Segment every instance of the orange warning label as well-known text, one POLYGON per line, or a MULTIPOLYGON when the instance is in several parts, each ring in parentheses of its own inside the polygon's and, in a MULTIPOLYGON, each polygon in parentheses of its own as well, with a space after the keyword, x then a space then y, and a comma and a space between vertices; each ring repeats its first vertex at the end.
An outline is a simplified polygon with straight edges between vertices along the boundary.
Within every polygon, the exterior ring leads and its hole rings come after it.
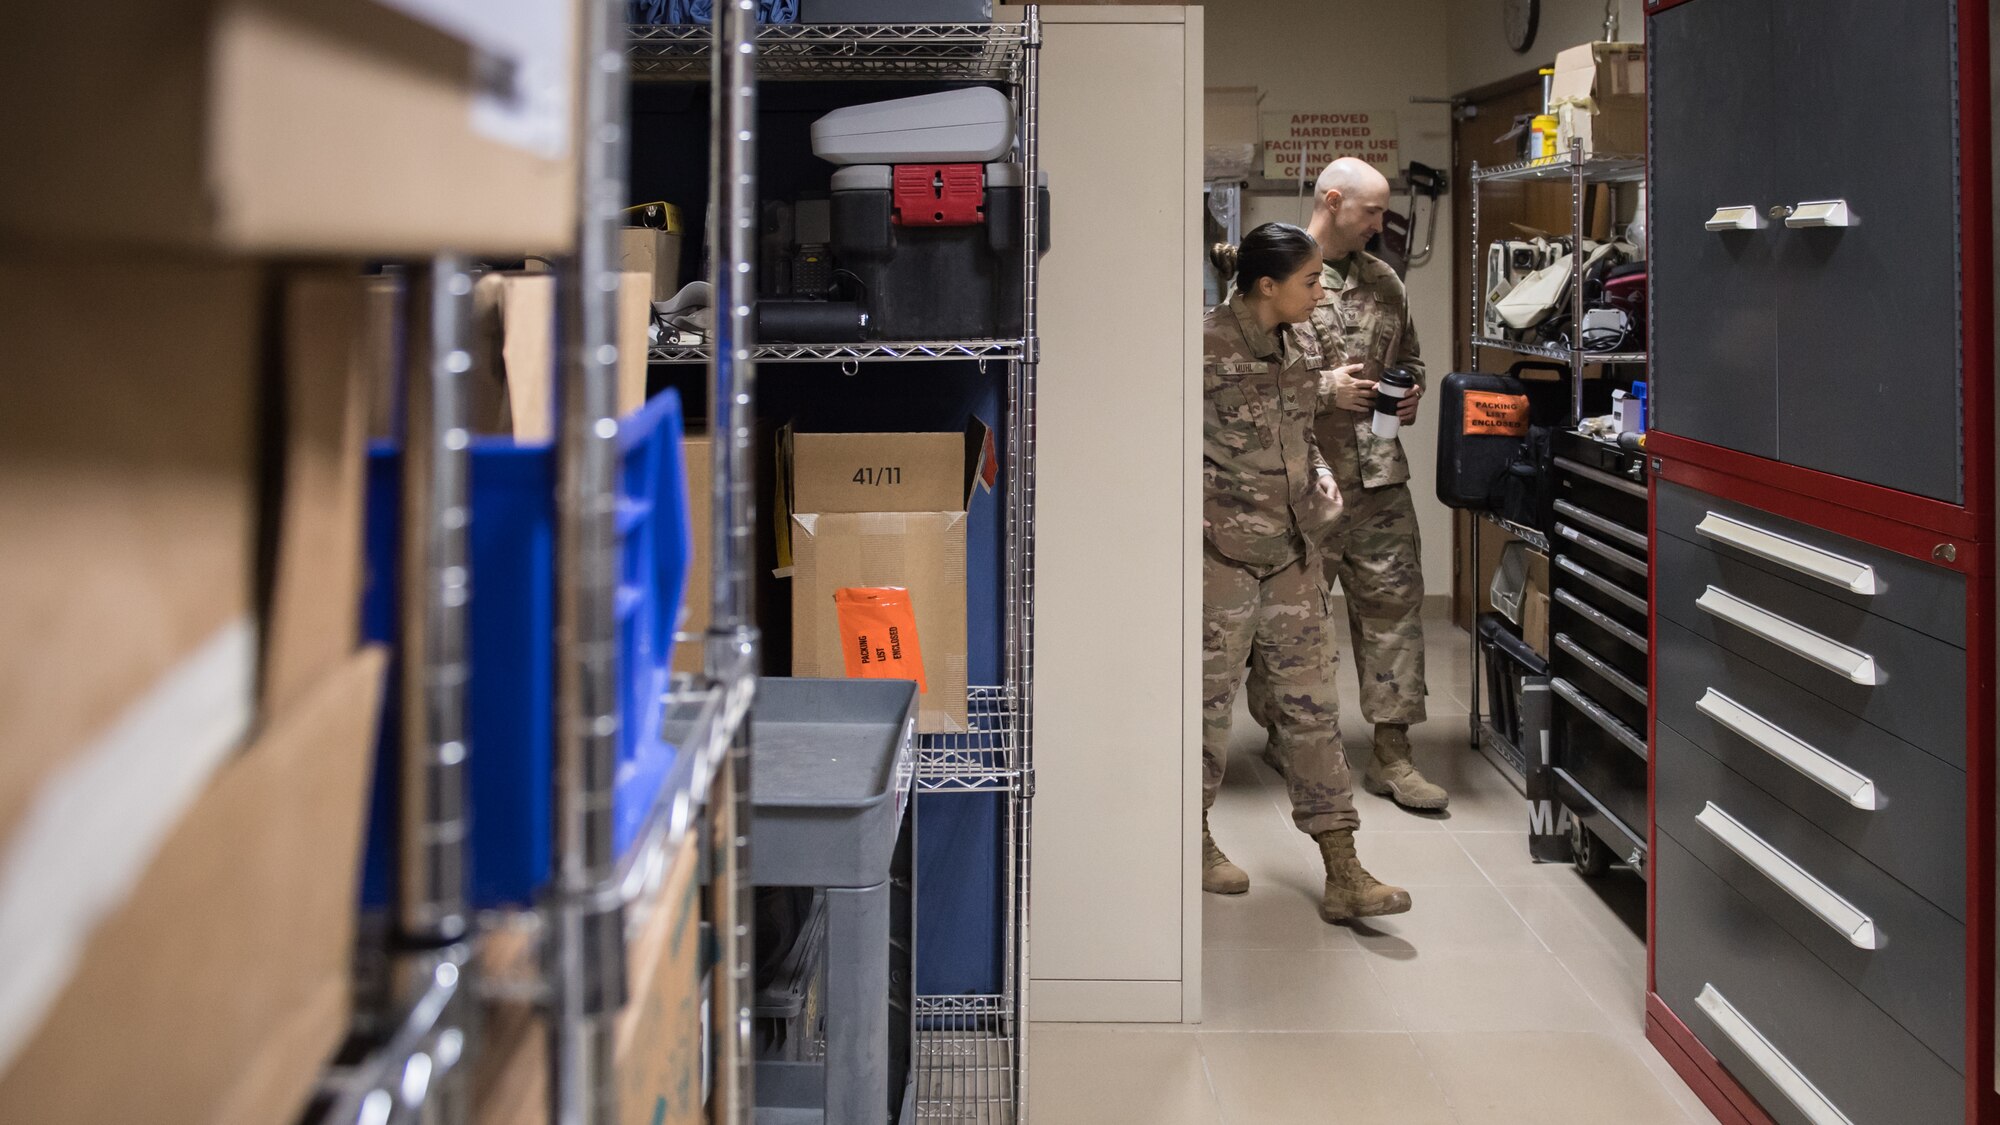
POLYGON ((1470 436, 1525 436, 1529 426, 1529 405, 1526 396, 1493 392, 1467 391, 1464 396, 1464 413, 1463 434, 1470 436))

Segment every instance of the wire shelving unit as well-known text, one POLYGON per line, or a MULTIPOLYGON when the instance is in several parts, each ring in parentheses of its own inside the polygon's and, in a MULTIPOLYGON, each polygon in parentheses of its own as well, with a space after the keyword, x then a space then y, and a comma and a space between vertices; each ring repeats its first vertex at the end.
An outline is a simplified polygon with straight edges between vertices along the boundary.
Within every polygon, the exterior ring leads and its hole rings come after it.
MULTIPOLYGON (((1023 332, 1020 338, 866 342, 857 344, 758 344, 746 351, 758 363, 833 363, 852 374, 864 363, 969 362, 1001 369, 1006 381, 1006 578, 1004 683, 970 688, 968 732, 919 737, 916 786, 923 794, 1000 794, 1005 804, 1003 989, 993 996, 918 996, 917 1118, 921 1121, 997 1124, 1020 1121, 1025 1080, 1027 913, 1032 798, 1033 642, 1035 551, 1035 389, 1039 355, 1037 300, 1041 225, 1038 153, 1040 12, 1030 3, 1018 20, 976 24, 764 26, 754 33, 755 72, 759 80, 967 82, 1004 86, 1018 115, 1018 157, 1024 172, 1023 332)), ((709 83, 720 50, 719 40, 688 27, 636 26, 628 29, 627 51, 633 80, 709 83)), ((739 96, 749 84, 733 81, 712 84, 718 136, 754 129, 752 110, 739 96)), ((713 344, 668 342, 650 348, 653 364, 687 364, 711 360, 713 344)), ((723 271, 737 277, 756 257, 753 243, 740 256, 716 254, 723 271)), ((713 308, 750 307, 717 293, 713 308)), ((726 339, 748 340, 745 330, 726 339)))
MULTIPOLYGON (((724 854, 711 857, 706 917, 719 945, 710 1036, 713 1121, 749 1125, 753 1100, 749 1024, 753 952, 747 862, 749 714, 759 643, 750 612, 750 441, 755 367, 749 313, 724 312, 718 338, 730 343, 685 358, 708 365, 714 452, 713 589, 688 593, 712 601, 702 674, 677 678, 663 699, 663 734, 679 751, 636 844, 621 856, 613 851, 610 815, 619 681, 615 664, 618 230, 625 201, 629 37, 623 0, 587 0, 579 152, 579 231, 575 253, 558 262, 559 366, 556 728, 554 879, 536 910, 472 918, 465 906, 464 807, 464 705, 468 511, 465 504, 471 275, 464 259, 443 256, 411 280, 412 301, 426 301, 427 353, 406 356, 408 399, 403 622, 399 643, 404 655, 400 899, 395 905, 393 954, 361 969, 382 1010, 361 1015, 373 1047, 329 1069, 310 1120, 315 1125, 462 1125, 471 1111, 466 1062, 479 1048, 479 1005, 494 1000, 532 1000, 546 1024, 550 1125, 604 1125, 621 1120, 613 1026, 627 1001, 628 941, 655 910, 675 908, 659 896, 668 868, 696 833, 713 833, 724 854), (481 938, 502 929, 526 933, 535 945, 524 980, 480 981, 481 938)), ((715 99, 717 120, 748 122, 756 109, 755 5, 719 4, 715 27, 676 28, 677 50, 702 61, 721 59, 729 96, 715 99)), ((752 145, 720 130, 710 174, 723 262, 754 262, 754 246, 737 221, 755 217, 752 145)), ((710 278, 725 310, 735 309, 751 276, 724 268, 710 278)))

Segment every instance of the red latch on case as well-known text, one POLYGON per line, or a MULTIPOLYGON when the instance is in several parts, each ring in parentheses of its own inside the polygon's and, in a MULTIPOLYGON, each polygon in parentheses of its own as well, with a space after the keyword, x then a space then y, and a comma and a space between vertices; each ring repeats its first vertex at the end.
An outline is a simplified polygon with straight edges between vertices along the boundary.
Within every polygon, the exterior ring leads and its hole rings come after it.
POLYGON ((976 225, 983 222, 984 166, 978 164, 925 165, 911 164, 894 166, 893 195, 894 223, 904 226, 953 226, 976 225))

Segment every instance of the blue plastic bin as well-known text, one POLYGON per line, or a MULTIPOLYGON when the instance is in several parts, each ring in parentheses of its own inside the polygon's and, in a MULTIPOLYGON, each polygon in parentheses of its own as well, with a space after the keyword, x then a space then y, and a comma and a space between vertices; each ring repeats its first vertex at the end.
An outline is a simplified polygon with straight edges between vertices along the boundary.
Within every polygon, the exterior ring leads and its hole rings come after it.
MULTIPOLYGON (((468 727, 468 891, 474 908, 530 905, 551 877, 555 650, 555 456, 551 445, 482 437, 471 445, 471 493, 468 727)), ((621 855, 633 844, 677 753, 660 736, 662 705, 691 550, 679 398, 668 390, 620 422, 621 463, 616 521, 622 547, 617 598, 621 720, 613 806, 615 846, 621 855)), ((368 508, 368 582, 363 605, 363 630, 370 640, 393 641, 396 633, 401 457, 394 445, 379 443, 370 450, 368 508)), ((393 692, 384 716, 363 880, 363 905, 384 906, 394 897, 397 789, 394 744, 400 716, 393 692)))

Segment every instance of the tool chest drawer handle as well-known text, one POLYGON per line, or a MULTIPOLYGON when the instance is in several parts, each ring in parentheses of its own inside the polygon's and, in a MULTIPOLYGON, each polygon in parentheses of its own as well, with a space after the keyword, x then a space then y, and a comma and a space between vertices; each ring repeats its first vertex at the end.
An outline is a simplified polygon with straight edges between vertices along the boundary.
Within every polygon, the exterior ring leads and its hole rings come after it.
POLYGON ((1649 494, 1645 485, 1586 465, 1569 458, 1557 457, 1552 460, 1556 467, 1574 475, 1642 499, 1647 499, 1649 494))
POLYGON ((1649 576, 1649 565, 1646 561, 1638 559, 1565 523, 1559 522, 1555 525, 1556 539, 1570 542, 1621 568, 1643 577, 1649 576))
POLYGON ((1650 758, 1646 740, 1564 678, 1557 677, 1550 680, 1550 687, 1555 694, 1569 703, 1612 738, 1643 760, 1650 758))
POLYGON ((1642 597, 1634 594, 1606 578, 1597 574, 1582 566, 1569 556, 1558 554, 1554 561, 1558 568, 1637 613, 1644 614, 1648 612, 1648 602, 1642 597))
POLYGON ((1786 217, 1785 224, 1788 228, 1844 228, 1858 225, 1858 221, 1846 200, 1805 201, 1797 204, 1786 217))
POLYGON ((1762 638, 1792 653, 1861 685, 1878 686, 1887 680, 1874 658, 1743 600, 1711 585, 1696 601, 1697 607, 1710 615, 1762 638))
POLYGON ((1837 555, 1709 510, 1695 528, 1698 534, 1819 580, 1847 592, 1871 596, 1879 592, 1875 571, 1872 566, 1837 555))
POLYGON ((1761 229, 1766 225, 1763 215, 1755 205, 1719 207, 1705 224, 1705 229, 1712 232, 1724 232, 1761 229))
POLYGON ((1872 919, 1711 801, 1695 818, 1696 823, 1857 948, 1868 950, 1881 949, 1885 938, 1872 919))
POLYGON ((1883 807, 1881 795, 1872 779, 1852 769, 1710 686, 1696 703, 1697 710, 1861 811, 1874 811, 1883 807))
POLYGON ((1853 1121, 1843 1113, 1710 983, 1705 983, 1695 1002, 1709 1019, 1815 1125, 1853 1125, 1853 1121))
POLYGON ((1616 539, 1640 551, 1650 551, 1650 543, 1645 533, 1627 527, 1611 519, 1580 507, 1565 500, 1557 500, 1553 506, 1556 512, 1611 538, 1616 539))

